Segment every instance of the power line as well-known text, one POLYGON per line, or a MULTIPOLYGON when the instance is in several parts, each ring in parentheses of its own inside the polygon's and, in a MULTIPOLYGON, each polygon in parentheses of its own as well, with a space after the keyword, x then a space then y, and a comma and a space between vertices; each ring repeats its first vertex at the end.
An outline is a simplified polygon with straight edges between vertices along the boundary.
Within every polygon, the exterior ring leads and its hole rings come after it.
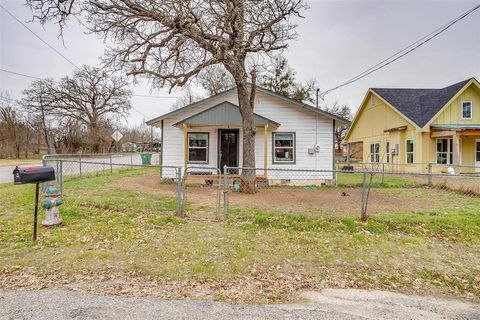
POLYGON ((76 68, 78 68, 79 67, 64 55, 44 40, 26 25, 19 19, 2 5, 0 3, 0 8, 1 8, 8 14, 25 28, 37 38, 51 49, 76 68))
MULTIPOLYGON (((28 78, 38 80, 42 80, 42 78, 29 75, 22 73, 9 70, 2 68, 0 68, 0 71, 11 74, 28 78)), ((146 98, 154 98, 167 99, 180 98, 177 96, 162 96, 148 95, 134 94, 131 96, 146 98)))
POLYGON ((177 96, 161 96, 147 95, 135 94, 132 96, 138 97, 155 98, 167 99, 170 98, 180 98, 177 96))
POLYGON ((0 71, 15 75, 16 75, 28 78, 39 80, 41 80, 41 78, 28 75, 21 73, 8 70, 1 68, 0 67, 0 71))
POLYGON ((450 28, 451 27, 458 22, 463 19, 476 10, 480 8, 480 4, 463 13, 459 16, 442 26, 438 28, 406 47, 383 60, 343 83, 325 91, 319 95, 323 100, 326 94, 355 82, 371 74, 372 73, 389 65, 410 53, 433 39, 450 28))
MULTIPOLYGON (((64 55, 44 40, 26 25, 12 13, 6 9, 3 5, 0 4, 0 8, 1 8, 14 19, 29 31, 36 37, 56 53, 68 62, 77 69, 81 69, 64 55)), ((40 80, 41 78, 28 75, 0 68, 1 71, 16 75, 34 79, 40 80)), ((131 95, 136 97, 159 98, 163 99, 176 98, 180 97, 174 96, 164 96, 142 95, 137 95, 135 94, 131 95)), ((85 26, 78 18, 77 19, 81 25, 85 26)))

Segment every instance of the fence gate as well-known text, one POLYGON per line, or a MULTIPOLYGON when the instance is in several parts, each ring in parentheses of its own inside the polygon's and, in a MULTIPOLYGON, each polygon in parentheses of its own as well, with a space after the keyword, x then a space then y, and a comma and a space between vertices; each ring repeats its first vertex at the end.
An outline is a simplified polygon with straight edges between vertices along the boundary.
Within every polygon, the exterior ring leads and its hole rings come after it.
POLYGON ((182 206, 181 211, 183 215, 196 220, 221 220, 224 216, 222 210, 224 206, 223 196, 224 192, 223 178, 220 169, 216 167, 208 167, 190 166, 185 169, 182 181, 182 206))

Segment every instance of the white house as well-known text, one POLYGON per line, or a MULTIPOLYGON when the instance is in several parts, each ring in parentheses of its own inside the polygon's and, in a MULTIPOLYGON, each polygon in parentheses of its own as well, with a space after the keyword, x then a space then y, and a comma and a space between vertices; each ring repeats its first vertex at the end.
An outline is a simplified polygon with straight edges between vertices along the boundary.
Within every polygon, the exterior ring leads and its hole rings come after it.
MULTIPOLYGON (((295 169, 332 170, 334 163, 334 128, 349 122, 345 119, 257 86, 254 111, 254 121, 257 128, 255 145, 256 167, 263 169, 295 169)), ((242 123, 239 110, 236 87, 150 120, 147 124, 161 128, 162 151, 160 161, 162 166, 191 166, 208 168, 215 167, 222 170, 225 165, 232 167, 242 167, 242 123)), ((289 182, 296 174, 285 171, 264 170, 264 174, 270 179, 281 179, 289 182)), ((332 179, 332 173, 322 174, 322 180, 332 179)), ((302 173, 302 178, 314 178, 314 174, 302 173)))

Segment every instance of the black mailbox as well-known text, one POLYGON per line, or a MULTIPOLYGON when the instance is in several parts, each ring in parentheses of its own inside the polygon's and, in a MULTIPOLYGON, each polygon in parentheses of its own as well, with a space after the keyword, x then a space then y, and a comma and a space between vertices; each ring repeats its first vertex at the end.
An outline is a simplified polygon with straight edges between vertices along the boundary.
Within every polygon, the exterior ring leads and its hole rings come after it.
POLYGON ((42 167, 38 166, 36 167, 32 167, 20 168, 16 167, 13 172, 14 178, 14 184, 29 184, 46 182, 55 180, 55 173, 53 167, 42 167))

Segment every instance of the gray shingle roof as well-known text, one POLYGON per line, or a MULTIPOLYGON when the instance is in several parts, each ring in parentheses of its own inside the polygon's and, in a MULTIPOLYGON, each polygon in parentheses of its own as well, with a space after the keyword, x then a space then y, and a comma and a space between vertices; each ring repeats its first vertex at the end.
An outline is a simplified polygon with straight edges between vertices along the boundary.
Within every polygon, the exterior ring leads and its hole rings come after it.
POLYGON ((432 119, 445 104, 467 84, 470 80, 475 78, 471 78, 447 87, 439 89, 418 89, 396 88, 372 88, 371 90, 379 95, 409 119, 420 127, 422 127, 432 119))
MULTIPOLYGON (((256 86, 257 90, 266 94, 280 98, 293 104, 333 119, 341 123, 350 124, 350 121, 346 119, 336 115, 302 102, 297 101, 293 99, 274 92, 268 89, 258 86, 256 86)), ((222 92, 207 98, 186 106, 175 110, 150 120, 145 123, 148 125, 152 125, 160 120, 165 119, 173 115, 177 114, 181 112, 195 107, 202 103, 206 102, 212 99, 220 97, 236 89, 236 87, 233 87, 222 92)))

